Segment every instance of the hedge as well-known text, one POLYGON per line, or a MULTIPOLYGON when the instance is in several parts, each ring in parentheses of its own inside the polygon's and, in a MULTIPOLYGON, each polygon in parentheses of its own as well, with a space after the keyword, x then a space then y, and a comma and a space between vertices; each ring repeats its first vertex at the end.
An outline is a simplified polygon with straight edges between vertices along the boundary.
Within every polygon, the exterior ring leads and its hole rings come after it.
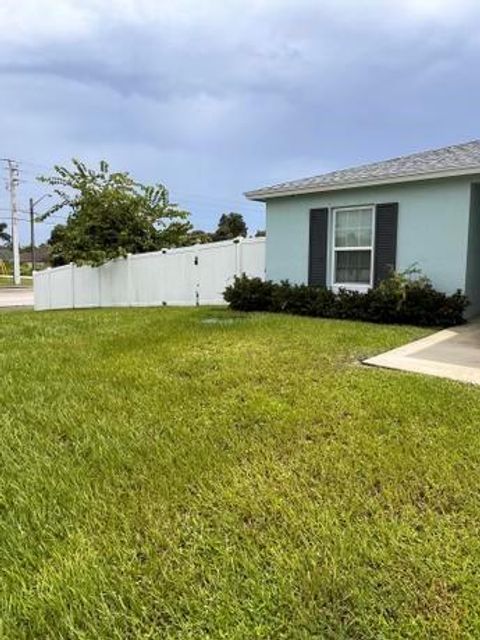
POLYGON ((378 323, 399 324, 408 324, 426 327, 448 327, 465 323, 464 313, 469 301, 459 290, 451 296, 434 289, 430 282, 424 277, 411 279, 404 274, 392 273, 389 277, 377 286, 364 293, 343 289, 336 293, 327 288, 305 285, 295 285, 285 281, 278 283, 245 276, 236 277, 234 283, 225 290, 224 297, 232 309, 243 311, 255 311, 280 312, 314 317, 358 320, 378 323))

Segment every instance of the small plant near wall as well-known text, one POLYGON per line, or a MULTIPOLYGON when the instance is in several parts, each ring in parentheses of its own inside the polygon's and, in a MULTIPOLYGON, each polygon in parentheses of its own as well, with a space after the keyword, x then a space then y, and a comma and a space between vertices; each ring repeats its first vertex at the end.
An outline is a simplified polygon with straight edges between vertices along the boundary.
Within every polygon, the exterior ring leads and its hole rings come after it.
POLYGON ((376 287, 364 293, 343 289, 337 293, 322 287, 292 284, 287 281, 276 283, 246 276, 237 277, 232 285, 225 290, 224 297, 233 310, 279 312, 316 317, 346 319, 389 324, 408 324, 429 327, 448 327, 465 323, 464 312, 468 305, 468 299, 459 291, 451 295, 437 291, 428 279, 415 268, 411 268, 401 273, 393 272, 376 287))

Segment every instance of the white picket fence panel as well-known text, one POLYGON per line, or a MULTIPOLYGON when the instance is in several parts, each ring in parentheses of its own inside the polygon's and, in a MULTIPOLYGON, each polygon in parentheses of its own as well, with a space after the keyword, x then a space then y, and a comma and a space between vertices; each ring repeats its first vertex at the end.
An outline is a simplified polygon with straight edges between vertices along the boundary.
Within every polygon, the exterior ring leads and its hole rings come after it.
POLYGON ((243 274, 265 278, 265 237, 240 239, 128 256, 111 261, 99 267, 68 265, 33 273, 35 310, 128 306, 149 306, 172 305, 184 306, 224 304, 223 293, 227 285, 231 284, 235 276, 243 274))

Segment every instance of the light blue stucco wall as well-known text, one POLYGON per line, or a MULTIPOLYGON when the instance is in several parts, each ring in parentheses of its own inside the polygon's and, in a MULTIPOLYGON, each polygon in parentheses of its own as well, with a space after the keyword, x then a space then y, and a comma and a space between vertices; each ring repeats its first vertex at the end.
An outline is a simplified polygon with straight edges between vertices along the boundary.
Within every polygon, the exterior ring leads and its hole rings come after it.
MULTIPOLYGON (((308 281, 309 210, 313 208, 350 206, 394 202, 399 202, 397 249, 397 270, 404 270, 415 264, 431 279, 435 287, 450 294, 459 288, 465 291, 466 283, 467 252, 471 203, 471 189, 472 177, 463 177, 339 191, 271 199, 267 201, 266 214, 267 241, 266 248, 266 269, 268 278, 277 281, 285 279, 298 283, 308 281)), ((331 267, 329 263, 326 277, 330 279, 331 267)), ((330 219, 329 230, 333 226, 330 219)), ((331 256, 331 237, 329 241, 331 256)))

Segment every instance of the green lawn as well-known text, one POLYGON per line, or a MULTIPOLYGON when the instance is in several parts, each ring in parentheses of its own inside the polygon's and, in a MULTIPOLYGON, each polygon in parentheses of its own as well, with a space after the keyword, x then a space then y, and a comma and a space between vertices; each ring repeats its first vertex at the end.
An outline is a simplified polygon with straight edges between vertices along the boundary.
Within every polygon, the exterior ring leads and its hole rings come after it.
POLYGON ((273 315, 242 315, 209 308, 0 313, 1 411, 0 482, 0 637, 14 640, 127 639, 291 639, 480 638, 480 390, 449 381, 363 367, 357 361, 425 334, 423 330, 273 315))
MULTIPOLYGON (((5 287, 11 287, 15 286, 13 281, 13 277, 10 275, 0 275, 0 288, 5 287)), ((21 286, 29 286, 29 287, 33 286, 33 281, 31 277, 29 278, 25 277, 21 277, 21 286)))

